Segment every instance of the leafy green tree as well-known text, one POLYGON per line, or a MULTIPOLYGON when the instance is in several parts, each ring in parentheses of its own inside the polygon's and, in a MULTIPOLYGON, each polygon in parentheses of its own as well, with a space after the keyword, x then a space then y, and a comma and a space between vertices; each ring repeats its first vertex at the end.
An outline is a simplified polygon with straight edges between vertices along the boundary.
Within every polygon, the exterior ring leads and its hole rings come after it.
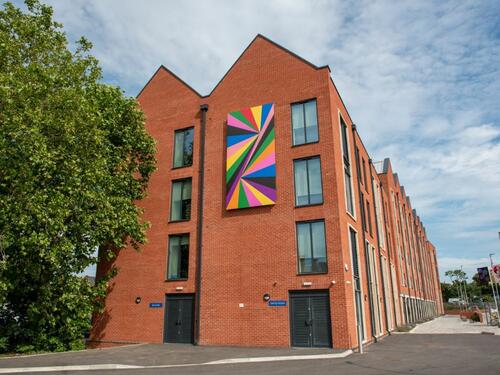
POLYGON ((479 277, 478 273, 477 273, 472 277, 472 281, 469 285, 471 288, 471 293, 475 296, 479 296, 482 300, 487 301, 493 301, 491 286, 489 283, 482 283, 479 277))
POLYGON ((441 289, 444 303, 445 302, 446 302, 451 298, 455 298, 458 296, 456 287, 455 287, 451 284, 443 282, 441 282, 441 289))
POLYGON ((88 267, 97 262, 95 251, 98 247, 102 255, 111 258, 115 252, 107 249, 120 249, 128 245, 135 247, 144 242, 147 224, 140 219, 141 211, 134 202, 143 198, 148 180, 155 167, 155 143, 145 130, 143 114, 134 99, 126 98, 121 90, 101 83, 101 71, 97 60, 90 54, 91 44, 83 38, 79 40, 75 51, 71 51, 61 25, 53 20, 53 10, 35 0, 28 0, 25 12, 7 2, 0 9, 0 351, 57 350, 82 348, 82 332, 90 327, 90 315, 101 308, 109 279, 115 273, 114 269, 94 287, 79 275, 88 267))

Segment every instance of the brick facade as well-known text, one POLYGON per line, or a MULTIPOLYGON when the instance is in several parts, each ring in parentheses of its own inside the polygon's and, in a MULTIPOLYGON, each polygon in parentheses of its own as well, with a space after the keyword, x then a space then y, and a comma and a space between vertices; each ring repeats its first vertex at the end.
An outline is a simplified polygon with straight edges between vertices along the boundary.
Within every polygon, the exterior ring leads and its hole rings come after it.
POLYGON ((317 67, 259 35, 252 42, 210 94, 203 97, 164 67, 160 67, 139 95, 138 100, 146 115, 146 127, 157 143, 158 168, 151 178, 147 198, 138 204, 144 209, 144 219, 152 223, 147 233, 148 242, 138 252, 124 248, 112 262, 100 262, 98 269, 98 277, 115 265, 120 273, 111 281, 104 314, 95 318, 91 339, 97 342, 163 342, 166 307, 150 308, 150 302, 165 303, 165 295, 195 294, 194 341, 202 345, 272 346, 282 347, 291 346, 289 292, 305 290, 328 291, 332 344, 336 348, 354 348, 358 346, 355 298, 349 228, 357 233, 365 343, 373 341, 399 326, 432 317, 443 312, 439 286, 435 249, 427 239, 424 227, 392 171, 389 160, 373 164, 331 79, 329 67, 317 67), (225 121, 229 111, 274 102, 275 112, 277 201, 275 205, 229 211, 225 209, 225 121), (305 275, 298 274, 297 259, 296 222, 324 219, 328 273, 305 275), (323 204, 306 207, 295 207, 293 160, 312 156, 320 156, 323 197, 323 204), (316 98, 319 142, 292 147, 291 104, 316 98), (175 234, 189 234, 189 264, 187 280, 166 281, 168 237, 175 234), (172 180, 192 178, 190 221, 169 222, 172 180), (194 127, 194 149, 192 167, 173 168, 174 131, 188 127, 194 127), (346 212, 346 198, 340 117, 347 125, 354 208, 353 216, 346 212), (202 118, 206 114, 204 165, 200 165, 202 118), (272 300, 288 301, 285 307, 270 307, 262 298, 268 293, 272 300), (209 106, 206 112, 199 109, 201 105, 209 106), (203 191, 198 189, 203 178, 203 191))

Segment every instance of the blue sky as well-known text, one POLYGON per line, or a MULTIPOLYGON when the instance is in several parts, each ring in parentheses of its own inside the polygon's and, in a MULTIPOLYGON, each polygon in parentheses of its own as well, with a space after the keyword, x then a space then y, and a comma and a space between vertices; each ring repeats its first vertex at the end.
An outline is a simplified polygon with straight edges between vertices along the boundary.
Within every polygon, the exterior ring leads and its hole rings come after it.
POLYGON ((471 277, 476 267, 489 264, 489 252, 496 252, 496 263, 500 263, 500 94, 500 1, 494 1, 234 1, 185 1, 51 0, 57 20, 63 23, 71 43, 83 35, 94 43, 93 53, 102 63, 105 82, 121 86, 128 95, 135 96, 161 63, 167 66, 202 94, 210 91, 256 34, 261 33, 317 65, 330 65, 333 78, 373 159, 391 158, 393 166, 426 227, 429 238, 437 247, 441 272, 462 266, 471 277))

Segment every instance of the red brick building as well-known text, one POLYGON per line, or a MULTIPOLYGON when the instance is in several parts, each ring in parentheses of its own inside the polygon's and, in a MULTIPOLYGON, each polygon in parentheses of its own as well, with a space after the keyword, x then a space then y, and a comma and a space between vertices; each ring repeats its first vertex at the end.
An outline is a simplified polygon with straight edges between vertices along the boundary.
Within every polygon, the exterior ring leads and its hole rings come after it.
POLYGON ((328 66, 318 67, 258 34, 209 95, 202 96, 166 68, 161 66, 137 97, 146 115, 146 127, 157 142, 158 169, 151 178, 147 198, 139 203, 144 209, 144 219, 151 223, 146 242, 139 253, 127 248, 121 251, 112 263, 102 262, 98 268, 98 277, 114 264, 120 271, 111 282, 105 312, 95 320, 91 338, 99 343, 140 342, 185 342, 205 345, 358 347, 358 335, 365 342, 371 342, 400 326, 430 318, 443 313, 435 249, 427 239, 424 227, 387 159, 379 164, 372 162, 332 80, 328 66))

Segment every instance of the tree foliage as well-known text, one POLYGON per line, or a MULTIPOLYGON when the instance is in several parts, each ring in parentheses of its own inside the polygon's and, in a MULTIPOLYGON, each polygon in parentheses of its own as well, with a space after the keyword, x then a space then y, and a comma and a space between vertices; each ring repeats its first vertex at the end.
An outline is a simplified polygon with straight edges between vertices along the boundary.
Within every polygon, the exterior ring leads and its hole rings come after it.
POLYGON ((458 298, 463 299, 464 295, 463 291, 465 290, 469 299, 474 303, 480 301, 489 301, 493 300, 491 292, 491 287, 487 284, 480 283, 479 276, 477 273, 473 276, 471 282, 467 282, 467 277, 464 271, 458 269, 456 270, 450 270, 445 272, 445 276, 449 277, 452 283, 441 282, 441 289, 444 301, 448 301, 451 298, 458 298))
POLYGON ((101 71, 97 60, 90 54, 91 44, 83 38, 78 41, 74 53, 68 47, 68 42, 60 24, 53 21, 53 10, 35 0, 26 1, 27 11, 23 11, 8 2, 0 10, 0 351, 21 350, 62 350, 82 347, 82 332, 90 327, 90 314, 100 308, 106 289, 106 283, 112 273, 93 286, 80 276, 87 267, 97 262, 94 250, 118 249, 130 244, 135 247, 144 242, 147 223, 140 221, 140 210, 133 202, 144 197, 147 182, 155 167, 155 144, 145 129, 143 115, 134 99, 126 98, 121 90, 101 83, 101 71))

